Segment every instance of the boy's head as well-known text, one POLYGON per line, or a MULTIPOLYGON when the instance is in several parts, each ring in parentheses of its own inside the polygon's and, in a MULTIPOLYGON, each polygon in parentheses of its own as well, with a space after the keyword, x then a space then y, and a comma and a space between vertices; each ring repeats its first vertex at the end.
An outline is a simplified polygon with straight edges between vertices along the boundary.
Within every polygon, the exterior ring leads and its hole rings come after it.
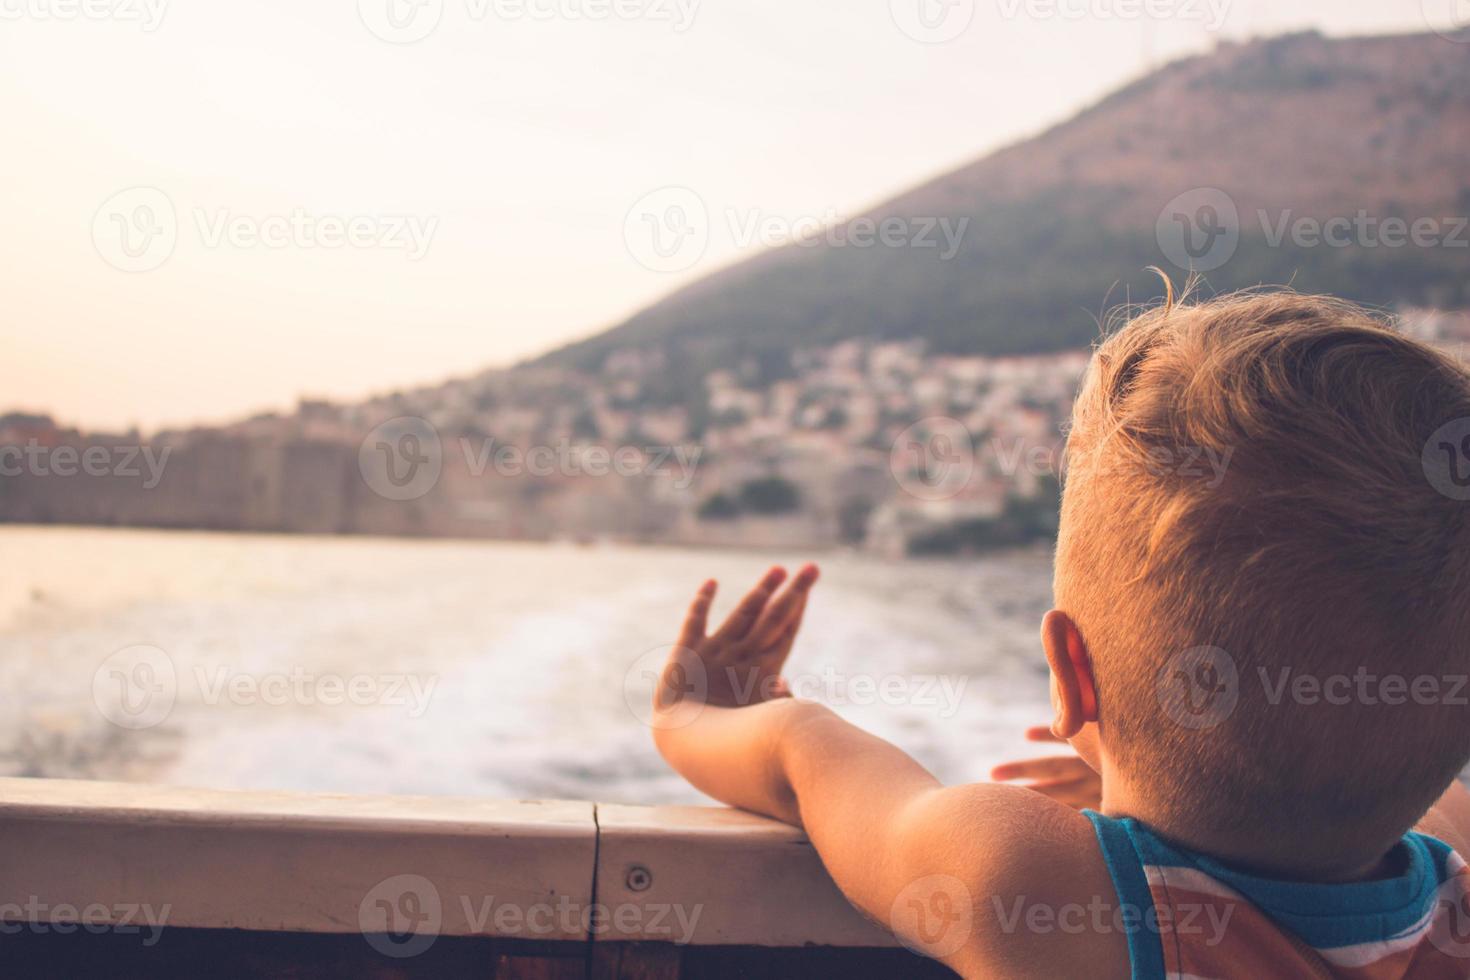
POLYGON ((1094 356, 1077 403, 1069 438, 1056 571, 1056 606, 1073 621, 1095 684, 1097 726, 1085 735, 1158 820, 1236 839, 1291 826, 1319 840, 1377 842, 1402 834, 1442 792, 1470 754, 1470 503, 1426 473, 1426 459, 1443 460, 1442 478, 1470 470, 1470 425, 1443 427, 1470 416, 1470 380, 1453 360, 1394 331, 1351 303, 1273 291, 1146 311, 1104 341, 1094 356))

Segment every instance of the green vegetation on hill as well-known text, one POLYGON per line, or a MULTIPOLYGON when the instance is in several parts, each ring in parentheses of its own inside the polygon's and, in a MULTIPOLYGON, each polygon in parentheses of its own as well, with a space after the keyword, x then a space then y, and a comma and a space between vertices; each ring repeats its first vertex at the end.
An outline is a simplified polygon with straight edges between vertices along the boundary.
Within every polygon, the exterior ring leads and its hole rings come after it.
POLYGON ((762 516, 774 516, 797 513, 801 506, 801 490, 795 483, 780 477, 764 477, 748 481, 741 485, 737 495, 733 496, 723 493, 716 493, 701 504, 697 512, 700 519, 708 521, 730 520, 743 515, 762 516))
POLYGON ((1054 479, 1048 479, 1033 497, 1013 496, 1007 499, 1002 513, 995 518, 970 518, 918 535, 908 543, 908 554, 915 556, 950 556, 1055 540, 1059 526, 1060 484, 1054 479))
MULTIPOLYGON (((679 369, 667 372, 662 401, 686 403, 706 371, 750 358, 762 366, 766 381, 779 380, 794 348, 823 346, 846 339, 924 340, 933 353, 1004 355, 1040 353, 1085 346, 1098 337, 1100 316, 1122 302, 1148 302, 1160 296, 1161 283, 1146 267, 1159 264, 1181 281, 1186 272, 1169 266, 1149 230, 1129 235, 1112 231, 1102 222, 1097 192, 1080 190, 1018 202, 996 202, 972 218, 963 248, 947 263, 934 252, 910 249, 825 248, 799 251, 786 261, 764 263, 688 298, 674 297, 643 312, 619 328, 551 355, 553 361, 595 371, 610 352, 628 346, 660 346, 679 369)), ((1254 214, 1243 215, 1240 245, 1228 264, 1205 275, 1206 292, 1286 283, 1301 291, 1332 293, 1379 307, 1402 303, 1451 307, 1470 305, 1466 249, 1270 245, 1254 214)))
POLYGON ((1000 355, 1041 353, 1084 346, 1097 337, 1099 315, 1119 304, 1157 298, 1161 284, 1145 267, 1158 264, 1182 281, 1188 271, 1171 265, 1155 238, 1155 223, 1166 200, 1196 187, 1225 186, 1240 207, 1240 243, 1230 262, 1205 274, 1205 293, 1278 283, 1375 305, 1470 306, 1465 230, 1454 243, 1431 247, 1355 243, 1350 247, 1271 245, 1259 215, 1305 217, 1433 218, 1451 235, 1457 215, 1470 214, 1470 178, 1465 178, 1454 136, 1470 124, 1470 49, 1431 35, 1337 40, 1308 33, 1237 45, 1165 66, 1037 137, 936 179, 873 210, 868 217, 968 223, 958 252, 946 261, 945 249, 825 243, 770 251, 678 291, 607 332, 546 355, 551 364, 596 371, 613 350, 658 347, 671 365, 662 389, 644 393, 657 401, 695 406, 704 374, 713 368, 754 362, 767 382, 790 370, 790 352, 850 339, 923 340, 933 353, 1000 355))

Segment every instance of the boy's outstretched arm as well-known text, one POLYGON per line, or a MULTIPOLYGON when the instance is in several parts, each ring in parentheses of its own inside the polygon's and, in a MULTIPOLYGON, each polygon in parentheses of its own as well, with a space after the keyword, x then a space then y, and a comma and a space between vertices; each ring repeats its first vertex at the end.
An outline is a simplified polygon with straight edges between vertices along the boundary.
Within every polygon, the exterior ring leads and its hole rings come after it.
POLYGON ((1055 908, 1079 901, 1079 894, 1111 895, 1111 884, 1085 817, 1068 807, 1022 788, 983 784, 947 788, 900 749, 843 721, 825 707, 792 699, 778 680, 818 571, 807 565, 780 593, 785 571, 772 568, 715 633, 707 634, 707 621, 716 586, 709 581, 698 593, 655 696, 655 741, 666 760, 698 788, 723 802, 802 826, 846 898, 915 948, 944 961, 964 975, 983 975, 1006 966, 1062 968, 1087 964, 1099 976, 1098 936, 1029 934, 1025 927, 1002 928, 1018 902, 1055 908))

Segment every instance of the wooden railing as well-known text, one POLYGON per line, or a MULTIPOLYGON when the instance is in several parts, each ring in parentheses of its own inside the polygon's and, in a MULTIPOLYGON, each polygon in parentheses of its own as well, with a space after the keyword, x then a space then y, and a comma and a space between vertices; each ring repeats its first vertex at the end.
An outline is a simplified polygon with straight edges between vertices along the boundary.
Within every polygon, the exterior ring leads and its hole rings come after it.
POLYGON ((844 901, 804 836, 792 827, 718 808, 613 806, 588 803, 216 791, 75 781, 0 778, 0 976, 589 977, 875 977, 951 975, 903 949, 844 901))

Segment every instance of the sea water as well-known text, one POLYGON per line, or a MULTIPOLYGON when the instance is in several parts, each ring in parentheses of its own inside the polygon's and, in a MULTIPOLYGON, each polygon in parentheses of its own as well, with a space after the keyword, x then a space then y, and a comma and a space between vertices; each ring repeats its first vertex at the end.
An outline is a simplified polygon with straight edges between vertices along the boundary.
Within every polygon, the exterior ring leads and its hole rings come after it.
POLYGON ((981 780, 994 762, 1037 754, 1020 732, 1048 719, 1046 676, 1036 629, 1050 598, 1049 555, 1037 550, 942 562, 891 561, 855 554, 804 555, 598 546, 0 526, 0 773, 235 788, 577 799, 638 803, 702 801, 657 757, 647 725, 648 670, 674 638, 688 601, 704 578, 720 580, 719 617, 770 563, 817 559, 823 570, 787 672, 796 690, 904 747, 946 782, 981 780))

